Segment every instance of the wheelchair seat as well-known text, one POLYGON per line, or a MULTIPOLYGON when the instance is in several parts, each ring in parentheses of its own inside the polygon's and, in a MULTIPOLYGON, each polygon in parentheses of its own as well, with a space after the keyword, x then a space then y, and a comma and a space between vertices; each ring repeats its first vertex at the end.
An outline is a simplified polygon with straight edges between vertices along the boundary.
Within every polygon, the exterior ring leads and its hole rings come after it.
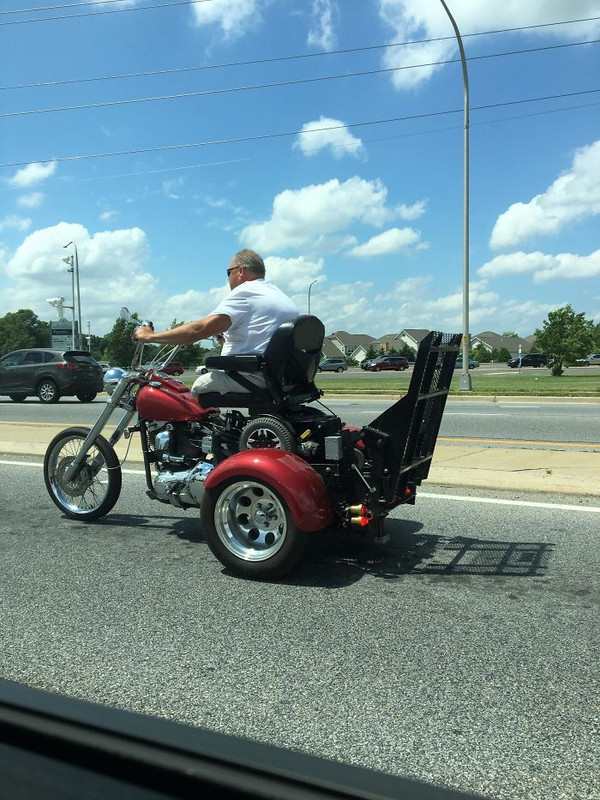
POLYGON ((206 368, 223 370, 242 385, 252 387, 250 392, 230 392, 226 393, 206 392, 198 395, 198 401, 204 407, 221 407, 248 408, 253 413, 272 413, 286 409, 292 410, 321 396, 322 392, 314 385, 314 378, 318 368, 325 331, 323 323, 314 315, 301 315, 295 319, 284 323, 278 327, 268 344, 264 354, 242 354, 227 356, 213 356, 206 358, 206 368), (248 382, 244 384, 244 377, 239 373, 260 373, 263 377, 267 388, 262 389, 248 382))

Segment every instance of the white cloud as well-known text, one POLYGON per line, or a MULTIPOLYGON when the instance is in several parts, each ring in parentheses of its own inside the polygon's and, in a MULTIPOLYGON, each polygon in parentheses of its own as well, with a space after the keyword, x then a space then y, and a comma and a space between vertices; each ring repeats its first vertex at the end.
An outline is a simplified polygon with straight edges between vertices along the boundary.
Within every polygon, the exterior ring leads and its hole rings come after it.
POLYGON ((7 229, 12 229, 23 232, 31 226, 32 219, 20 217, 16 215, 9 215, 0 221, 0 231, 7 229))
POLYGON ((338 8, 336 3, 331 0, 312 0, 310 25, 307 40, 308 45, 316 47, 328 51, 334 48, 336 39, 335 25, 338 15, 338 8))
POLYGON ((364 154, 364 148, 361 140, 351 134, 346 126, 339 120, 322 116, 317 120, 303 124, 301 131, 293 145, 294 149, 300 149, 303 154, 310 157, 315 155, 323 149, 330 148, 330 152, 337 160, 348 154, 358 157, 364 154))
POLYGON ((600 214, 600 139, 592 144, 576 151, 571 169, 558 177, 545 192, 534 197, 528 203, 518 202, 512 205, 498 217, 491 235, 490 246, 496 249, 512 247, 535 236, 555 235, 567 226, 581 221, 591 216, 600 214))
POLYGON ((587 256, 565 253, 554 255, 545 254, 539 251, 527 253, 521 251, 496 257, 479 268, 478 274, 485 278, 496 278, 510 275, 531 273, 534 283, 545 283, 556 279, 567 280, 585 279, 600 276, 600 249, 587 256))
POLYGON ((17 171, 13 177, 8 180, 9 185, 21 188, 26 188, 38 184, 54 174, 57 168, 57 163, 54 161, 45 164, 37 163, 28 165, 17 171))
POLYGON ((395 227, 373 237, 363 244, 354 247, 348 251, 348 255, 353 257, 364 258, 395 253, 405 250, 415 245, 420 242, 420 233, 412 228, 399 228, 395 227))
POLYGON ((148 255, 148 246, 144 232, 138 228, 99 232, 92 235, 80 224, 62 222, 52 227, 37 230, 28 235, 4 265, 4 273, 9 282, 0 299, 0 315, 20 307, 30 308, 42 319, 52 319, 53 313, 46 301, 47 297, 56 295, 71 299, 71 278, 67 271, 68 267, 62 260, 72 249, 65 250, 64 245, 71 241, 77 243, 83 318, 92 320, 92 329, 103 333, 111 329, 122 304, 145 315, 163 315, 162 298, 157 297, 157 280, 141 268, 148 255))
POLYGON ((104 222, 108 221, 113 218, 117 215, 117 212, 113 210, 110 210, 103 212, 99 215, 99 219, 104 222))
MULTIPOLYGON (((434 62, 456 57, 457 47, 450 20, 440 2, 424 2, 420 0, 378 0, 379 14, 384 25, 389 30, 389 42, 399 42, 440 37, 451 37, 446 41, 442 41, 388 48, 383 58, 384 67, 400 69, 391 75, 394 86, 399 89, 412 88, 428 80, 440 67, 435 66, 434 62), (432 64, 426 67, 414 69, 405 68, 417 64, 432 64)), ((484 3, 471 0, 454 0, 450 5, 452 14, 462 34, 515 27, 515 19, 523 26, 552 22, 563 15, 563 4, 546 0, 505 0, 501 3, 484 3)), ((566 40, 595 39, 600 31, 600 21, 596 20, 579 25, 569 25, 523 31, 524 35, 538 35, 566 40)), ((597 17, 598 9, 598 0, 569 0, 568 15, 571 19, 597 17)))
POLYGON ((246 226, 240 234, 240 240, 244 245, 266 253, 292 248, 299 248, 317 244, 321 238, 342 232, 354 223, 363 223, 379 227, 395 217, 397 213, 386 206, 387 190, 380 180, 366 181, 356 176, 342 183, 335 179, 322 184, 306 186, 298 190, 285 190, 275 197, 271 218, 267 221, 246 226))
POLYGON ((34 208, 39 206, 43 201, 44 197, 44 193, 40 192, 34 192, 29 194, 20 196, 17 201, 18 205, 29 208, 34 208))
POLYGON ((400 205, 396 207, 399 217, 404 220, 413 220, 419 218, 426 212, 427 200, 420 200, 409 206, 404 205, 400 205))
POLYGON ((216 25, 220 27, 225 38, 232 39, 238 38, 245 33, 248 28, 260 19, 260 9, 265 4, 257 0, 211 0, 210 2, 196 3, 192 4, 191 8, 194 21, 197 26, 216 25))

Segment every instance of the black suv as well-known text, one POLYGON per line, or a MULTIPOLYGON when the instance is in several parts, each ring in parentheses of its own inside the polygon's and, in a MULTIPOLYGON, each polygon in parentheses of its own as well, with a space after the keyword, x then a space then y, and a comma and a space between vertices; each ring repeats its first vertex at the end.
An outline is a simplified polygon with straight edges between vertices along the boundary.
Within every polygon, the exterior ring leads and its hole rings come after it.
POLYGON ((75 396, 82 402, 91 402, 103 388, 103 371, 100 365, 85 351, 33 348, 14 351, 0 358, 0 395, 7 395, 15 402, 21 402, 29 396, 36 395, 42 403, 53 403, 58 401, 61 396, 75 396))
POLYGON ((509 367, 513 368, 530 366, 533 367, 547 367, 547 358, 545 355, 534 353, 529 353, 516 358, 512 358, 506 363, 509 367))

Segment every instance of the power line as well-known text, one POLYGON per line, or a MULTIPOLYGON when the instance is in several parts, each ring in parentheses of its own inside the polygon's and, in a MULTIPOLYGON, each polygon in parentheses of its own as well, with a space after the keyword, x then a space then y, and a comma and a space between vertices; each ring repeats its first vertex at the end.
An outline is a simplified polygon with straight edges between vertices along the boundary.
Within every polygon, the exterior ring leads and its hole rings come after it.
MULTIPOLYGON (((0 22, 0 26, 34 23, 97 16, 107 15, 118 13, 132 12, 181 6, 189 6, 201 3, 212 2, 212 0, 175 0, 172 2, 167 2, 144 6, 125 7, 119 8, 107 9, 103 11, 93 11, 76 14, 66 14, 34 19, 15 20, 11 20, 7 22, 0 22)), ((25 13, 37 12, 41 10, 51 10, 54 8, 72 7, 70 5, 52 7, 23 9, 22 11, 14 10, 6 12, 0 12, 2 14, 25 13)), ((119 2, 119 0, 99 0, 95 3, 83 4, 73 4, 74 6, 81 5, 104 5, 104 1, 119 2)))
MULTIPOLYGON (((44 159, 0 164, 0 168, 13 168, 52 162, 60 163, 121 156, 138 155, 160 152, 189 149, 217 145, 233 144, 317 133, 348 128, 353 128, 419 119, 446 116, 463 112, 461 108, 418 113, 417 114, 385 119, 348 123, 344 125, 329 126, 307 131, 301 130, 282 132, 275 132, 235 138, 231 138, 191 143, 183 143, 103 153, 87 154, 53 157, 44 159)), ((567 93, 493 103, 471 107, 471 111, 476 111, 572 97, 589 95, 600 92, 600 88, 595 88, 567 93)))
MULTIPOLYGON (((0 118, 10 118, 62 112, 94 109, 189 98, 293 86, 333 80, 362 77, 419 68, 445 65, 458 62, 458 59, 445 60, 414 65, 409 65, 356 72, 306 78, 252 85, 230 87, 147 97, 118 100, 113 100, 59 107, 7 112, 0 113, 0 118)), ((557 45, 501 53, 476 56, 472 57, 471 61, 528 53, 587 44, 599 43, 600 39, 591 41, 557 45)))
MULTIPOLYGON (((188 72, 210 70, 235 67, 242 67, 327 56, 371 51, 405 46, 414 42, 396 42, 387 44, 372 45, 338 50, 305 54, 295 54, 284 56, 207 65, 197 65, 175 68, 82 78, 74 78, 8 86, 0 86, 0 91, 50 87, 92 82, 161 76, 188 72)), ((524 53, 529 53, 595 43, 599 40, 581 40, 581 41, 544 46, 495 54, 471 57, 467 60, 472 60, 524 53)), ((448 61, 435 62, 440 65, 454 62, 448 61)), ((413 65, 404 69, 430 65, 413 65)), ((442 37, 442 40, 455 39, 451 37, 442 37)))

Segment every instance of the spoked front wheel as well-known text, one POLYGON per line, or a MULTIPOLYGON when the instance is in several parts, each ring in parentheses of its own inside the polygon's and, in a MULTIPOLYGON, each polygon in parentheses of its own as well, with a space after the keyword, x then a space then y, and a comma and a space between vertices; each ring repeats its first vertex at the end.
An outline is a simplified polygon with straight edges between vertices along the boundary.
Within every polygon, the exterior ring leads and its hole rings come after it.
POLYGON ((66 516, 84 521, 92 521, 105 515, 113 508, 119 496, 122 483, 121 469, 117 455, 112 447, 104 437, 99 436, 86 454, 83 461, 76 474, 67 482, 65 475, 69 467, 80 450, 89 430, 85 428, 70 428, 63 431, 52 440, 46 452, 44 463, 44 476, 46 487, 52 500, 66 516))
POLYGON ((297 528, 285 503, 277 491, 265 482, 239 475, 205 492, 201 510, 201 523, 203 532, 210 549, 220 562, 240 576, 259 579, 279 577, 290 571, 300 561, 305 548, 307 534, 297 528))

